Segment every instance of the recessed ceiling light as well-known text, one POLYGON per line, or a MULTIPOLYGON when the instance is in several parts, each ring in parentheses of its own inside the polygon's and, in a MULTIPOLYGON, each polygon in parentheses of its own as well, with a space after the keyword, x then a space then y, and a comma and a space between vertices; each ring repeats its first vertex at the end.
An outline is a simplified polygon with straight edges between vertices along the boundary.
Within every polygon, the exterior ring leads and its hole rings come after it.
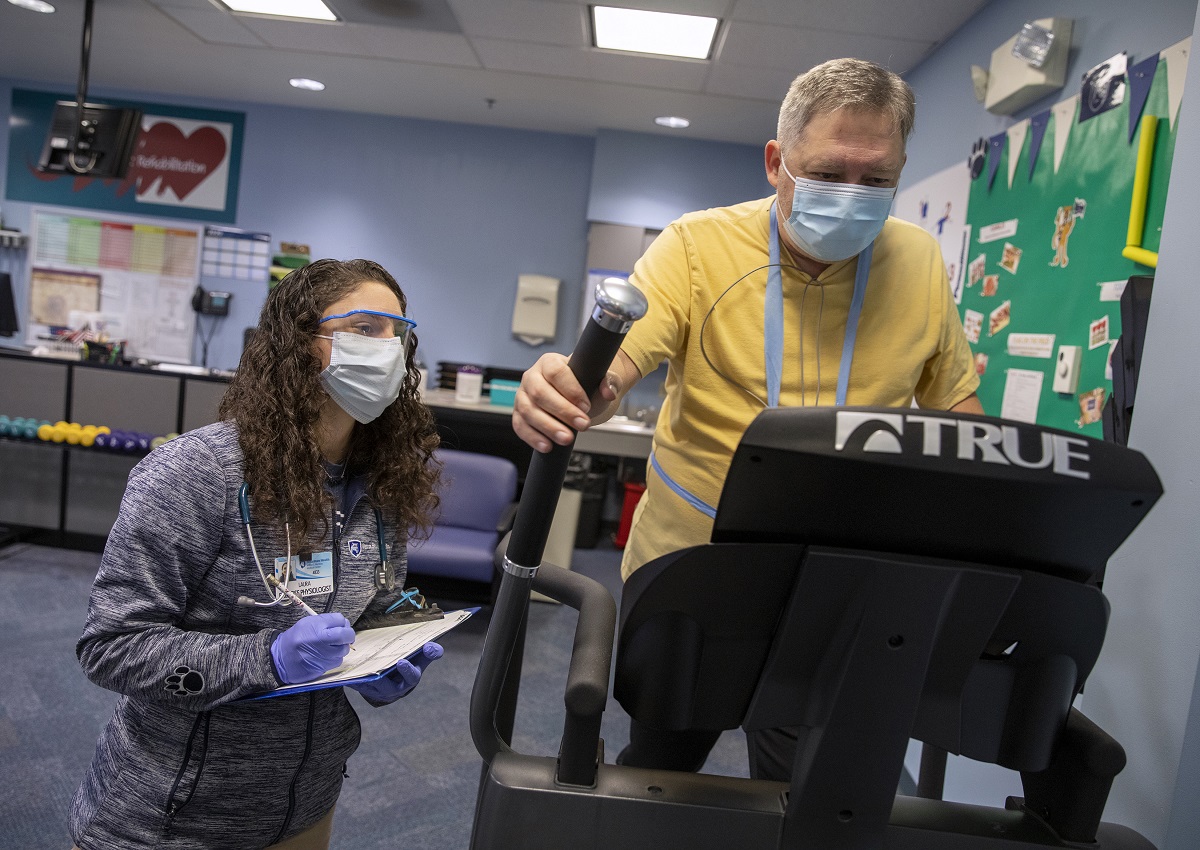
POLYGON ((310 78, 296 77, 289 80, 290 85, 299 89, 311 91, 322 91, 327 87, 321 82, 310 78))
POLYGON ((608 49, 699 59, 709 58, 718 22, 717 18, 601 6, 593 6, 593 40, 596 47, 608 49))
POLYGON ((28 10, 43 13, 54 13, 55 7, 49 3, 41 0, 8 0, 11 4, 28 10))
POLYGON ((221 0, 222 4, 234 12, 247 14, 309 19, 325 21, 337 21, 337 16, 320 0, 221 0))
POLYGON ((660 116, 655 119, 655 123, 662 126, 674 129, 681 129, 690 126, 690 121, 686 118, 675 116, 660 116))

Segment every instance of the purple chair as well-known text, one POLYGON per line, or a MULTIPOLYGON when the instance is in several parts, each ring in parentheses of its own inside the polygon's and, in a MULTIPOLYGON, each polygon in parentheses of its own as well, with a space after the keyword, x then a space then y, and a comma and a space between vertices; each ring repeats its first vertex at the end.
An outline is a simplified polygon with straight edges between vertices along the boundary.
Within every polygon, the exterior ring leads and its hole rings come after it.
POLYGON ((490 455, 442 448, 434 452, 443 465, 439 494, 441 503, 428 539, 411 541, 408 550, 409 586, 426 577, 454 580, 456 585, 461 582, 487 584, 492 599, 495 576, 494 555, 502 536, 510 529, 515 515, 517 487, 517 468, 510 460, 490 455))

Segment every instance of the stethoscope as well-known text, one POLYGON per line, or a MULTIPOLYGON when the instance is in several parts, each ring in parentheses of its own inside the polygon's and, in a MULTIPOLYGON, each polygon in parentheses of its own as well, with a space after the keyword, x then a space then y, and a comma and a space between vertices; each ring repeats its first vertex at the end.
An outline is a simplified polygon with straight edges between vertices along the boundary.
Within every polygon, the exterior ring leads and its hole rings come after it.
MULTIPOLYGON (((745 279, 764 268, 760 266, 735 281, 716 300, 700 325, 700 348, 705 360, 717 375, 740 389, 766 407, 773 408, 779 404, 784 346, 782 265, 780 253, 776 206, 773 201, 769 215, 769 248, 768 278, 764 298, 764 365, 768 396, 766 401, 716 367, 708 355, 704 340, 705 329, 721 298, 745 279)), ((874 243, 858 254, 853 292, 847 318, 836 391, 835 403, 839 408, 846 405, 850 370, 858 328, 866 292, 874 243)), ((669 488, 691 506, 711 519, 716 517, 716 507, 705 502, 673 479, 662 467, 652 451, 648 460, 652 469, 669 488)), ((818 319, 817 342, 817 404, 820 404, 820 319, 818 319)), ((803 388, 803 359, 801 359, 801 383, 803 388)), ((822 311, 825 297, 822 292, 822 311)))
MULTIPOLYGON (((290 524, 285 518, 284 529, 287 540, 286 559, 283 577, 269 576, 261 563, 251 528, 251 517, 248 496, 248 484, 244 481, 239 489, 238 500, 239 510, 254 561, 271 602, 261 602, 246 596, 240 596, 237 601, 238 605, 265 607, 291 604, 292 598, 287 586, 292 579, 292 552, 290 542, 290 524)), ((374 578, 377 589, 390 592, 395 586, 395 576, 387 551, 382 513, 379 507, 374 507, 378 544, 381 560, 376 566, 374 578)))

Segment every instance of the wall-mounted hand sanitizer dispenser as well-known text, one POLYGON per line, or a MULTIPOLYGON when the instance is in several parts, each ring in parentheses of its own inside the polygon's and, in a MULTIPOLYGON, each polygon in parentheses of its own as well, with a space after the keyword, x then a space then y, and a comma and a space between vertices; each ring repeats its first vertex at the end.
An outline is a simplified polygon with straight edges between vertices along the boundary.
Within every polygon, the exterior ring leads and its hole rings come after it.
POLYGON ((512 322, 512 332, 514 336, 531 345, 536 345, 553 340, 556 334, 558 292, 561 280, 541 275, 524 274, 519 276, 512 322))

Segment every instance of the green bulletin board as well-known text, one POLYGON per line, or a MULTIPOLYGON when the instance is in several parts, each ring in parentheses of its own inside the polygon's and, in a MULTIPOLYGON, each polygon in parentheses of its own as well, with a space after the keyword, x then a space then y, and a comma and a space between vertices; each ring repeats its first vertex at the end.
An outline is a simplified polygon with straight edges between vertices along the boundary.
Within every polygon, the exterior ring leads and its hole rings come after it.
MULTIPOLYGON (((989 162, 971 184, 967 216, 972 236, 966 259, 968 271, 960 308, 981 375, 980 398, 987 414, 1001 416, 1010 369, 1043 373, 1035 420, 1040 424, 1102 437, 1100 411, 1112 388, 1107 370, 1111 344, 1120 335, 1119 283, 1136 274, 1153 274, 1153 269, 1121 256, 1126 243, 1141 127, 1129 139, 1130 99, 1128 89, 1123 103, 1080 122, 1078 96, 1052 110, 1031 173, 1029 159, 1035 133, 1009 130, 998 163, 989 162), (1081 355, 1077 390, 1071 394, 1054 392, 1053 381, 1059 346, 1079 346, 1081 355), (1055 138, 1065 128, 1068 134, 1056 169, 1055 138), (1004 234, 990 241, 979 241, 998 232, 1004 234), (972 323, 978 328, 978 341, 973 340, 972 323), (1011 179, 1009 158, 1016 156, 1011 179)), ((1164 66, 1174 55, 1163 52, 1141 114, 1158 117, 1141 247, 1157 253, 1176 132, 1169 86, 1182 86, 1182 75, 1168 74, 1164 66)), ((1012 379, 1029 378, 1029 374, 1013 373, 1012 379)), ((997 146, 992 145, 986 156, 996 156, 997 146)))

